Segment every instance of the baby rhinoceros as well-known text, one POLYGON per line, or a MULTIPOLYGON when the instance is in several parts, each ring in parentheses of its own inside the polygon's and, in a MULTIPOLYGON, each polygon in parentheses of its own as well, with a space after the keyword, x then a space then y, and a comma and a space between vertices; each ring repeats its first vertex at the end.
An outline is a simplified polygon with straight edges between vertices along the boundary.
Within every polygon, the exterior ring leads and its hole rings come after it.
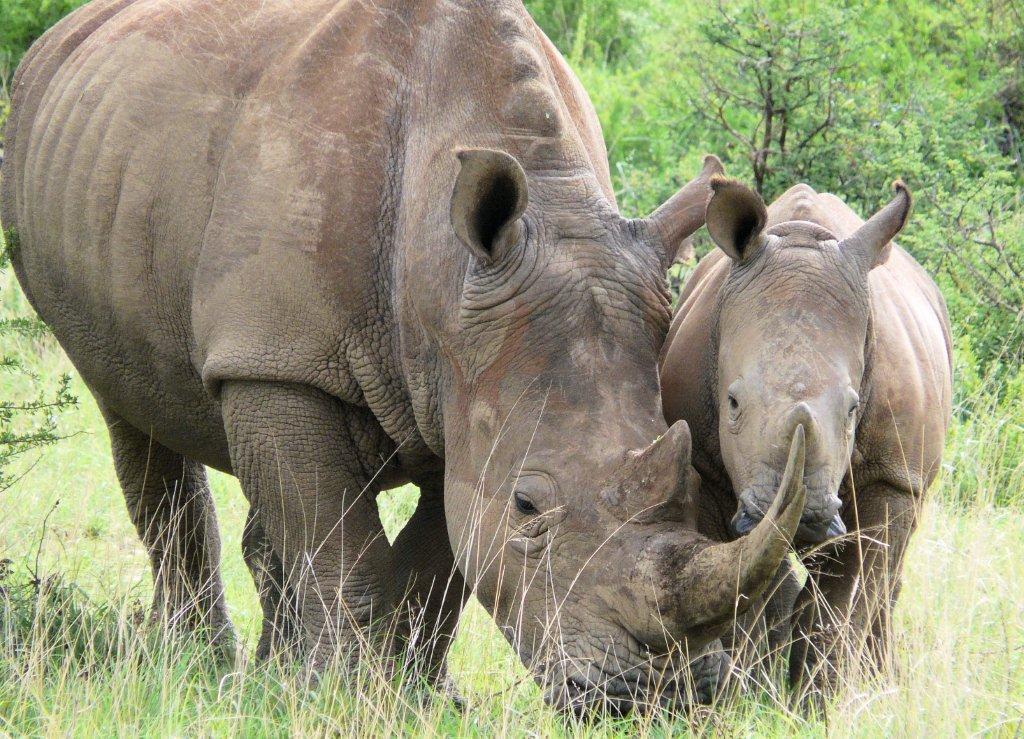
POLYGON ((759 195, 738 182, 718 177, 707 211, 707 228, 718 248, 704 258, 686 285, 662 357, 662 383, 667 421, 686 420, 693 430, 694 463, 702 477, 701 528, 712 537, 729 539, 747 534, 767 510, 785 465, 789 439, 796 432, 806 435, 806 505, 795 542, 806 554, 810 575, 802 591, 787 563, 778 575, 779 588, 764 613, 778 615, 769 636, 770 647, 780 650, 789 639, 790 612, 795 633, 790 653, 790 679, 833 687, 841 657, 860 653, 876 666, 885 660, 890 614, 899 590, 902 559, 922 496, 937 474, 951 406, 951 350, 947 312, 939 289, 909 254, 892 243, 910 216, 911 195, 900 181, 893 200, 866 223, 835 195, 818 193, 803 183, 790 189, 767 209, 759 195))

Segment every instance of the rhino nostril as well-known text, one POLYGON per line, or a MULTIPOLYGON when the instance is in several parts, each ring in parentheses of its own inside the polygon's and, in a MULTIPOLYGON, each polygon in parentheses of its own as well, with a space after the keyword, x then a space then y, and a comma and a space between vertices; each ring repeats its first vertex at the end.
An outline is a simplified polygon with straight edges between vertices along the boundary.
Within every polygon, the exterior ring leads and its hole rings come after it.
POLYGON ((741 536, 746 534, 755 528, 761 516, 756 517, 750 513, 745 505, 741 503, 737 512, 731 520, 731 525, 735 534, 741 536))
POLYGON ((826 533, 826 538, 832 538, 845 535, 847 532, 846 526, 840 515, 837 513, 833 518, 826 533))
POLYGON ((820 542, 845 535, 848 531, 838 511, 829 517, 822 515, 821 511, 814 513, 807 513, 801 519, 801 525, 803 529, 802 539, 806 541, 820 542))

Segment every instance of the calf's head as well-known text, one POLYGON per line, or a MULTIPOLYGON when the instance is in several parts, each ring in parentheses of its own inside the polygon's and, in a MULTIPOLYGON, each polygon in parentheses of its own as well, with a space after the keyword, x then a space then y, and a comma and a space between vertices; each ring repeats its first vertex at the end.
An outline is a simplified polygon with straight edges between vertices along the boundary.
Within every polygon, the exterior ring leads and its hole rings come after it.
MULTIPOLYGON (((449 342, 453 378, 445 408, 446 514, 450 539, 462 572, 555 704, 578 709, 599 700, 621 710, 643 701, 684 699, 685 664, 710 646, 748 597, 762 590, 785 553, 803 503, 799 472, 791 474, 766 521, 747 540, 717 545, 696 535, 688 507, 699 481, 690 465, 690 435, 684 422, 666 429, 660 403, 657 361, 670 317, 664 272, 680 243, 702 224, 711 175, 721 166, 710 157, 702 174, 648 220, 626 221, 587 178, 531 177, 508 154, 492 151, 464 152, 452 202, 452 226, 471 255, 464 281, 457 328, 449 342)), ((792 468, 801 466, 802 439, 793 446, 792 468)))
POLYGON ((785 464, 788 441, 795 429, 802 428, 807 440, 805 479, 808 498, 797 535, 798 544, 814 544, 845 533, 838 492, 850 461, 861 402, 870 316, 868 272, 886 258, 889 244, 908 219, 912 198, 904 185, 897 181, 895 198, 848 238, 840 239, 821 225, 806 221, 786 221, 766 229, 768 214, 761 197, 738 182, 716 177, 707 211, 707 228, 714 241, 734 262, 721 292, 717 334, 717 413, 722 457, 739 500, 732 526, 737 534, 748 533, 768 509, 785 464))

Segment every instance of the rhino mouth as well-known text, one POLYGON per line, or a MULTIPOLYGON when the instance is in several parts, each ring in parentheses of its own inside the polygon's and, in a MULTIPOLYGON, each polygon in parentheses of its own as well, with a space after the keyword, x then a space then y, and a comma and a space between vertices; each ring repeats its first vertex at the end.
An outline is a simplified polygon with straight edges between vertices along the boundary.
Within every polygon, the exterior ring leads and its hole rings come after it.
POLYGON ((555 709, 583 718, 600 712, 617 718, 633 713, 648 713, 658 710, 680 710, 695 704, 708 704, 714 701, 730 662, 717 639, 707 646, 700 655, 687 661, 675 656, 660 656, 626 670, 616 671, 604 663, 590 662, 583 671, 578 660, 569 664, 549 666, 537 679, 544 689, 545 701, 555 709))
MULTIPOLYGON (((813 516, 802 517, 794 538, 794 543, 799 546, 809 546, 819 544, 846 534, 847 528, 840 514, 836 513, 829 519, 821 520, 813 516)), ((758 522, 763 518, 763 514, 750 512, 742 503, 731 521, 732 532, 737 536, 745 535, 755 528, 758 522)))
MULTIPOLYGON (((847 528, 841 516, 842 503, 836 492, 827 487, 824 472, 805 476, 804 482, 807 490, 805 508, 794 536, 794 544, 799 547, 813 546, 847 534, 847 528)), ((737 510, 730 522, 732 533, 737 536, 744 536, 756 527, 770 507, 780 476, 773 473, 772 478, 763 483, 748 488, 739 495, 737 510)))

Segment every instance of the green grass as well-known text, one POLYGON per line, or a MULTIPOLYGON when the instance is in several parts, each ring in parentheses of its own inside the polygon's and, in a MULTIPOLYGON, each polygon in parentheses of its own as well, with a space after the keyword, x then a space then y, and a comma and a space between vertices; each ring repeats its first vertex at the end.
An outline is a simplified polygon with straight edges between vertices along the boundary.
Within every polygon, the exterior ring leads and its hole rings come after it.
MULTIPOLYGON (((24 475, 0 501, 0 578, 0 734, 65 735, 367 735, 464 733, 490 735, 723 733, 729 735, 944 736, 984 732, 1020 737, 1024 724, 1024 526, 1021 491, 991 490, 986 485, 1021 483, 1020 460, 1003 460, 987 452, 1013 420, 993 412, 956 428, 945 479, 932 491, 908 557, 905 586, 897 613, 897 670, 880 678, 850 677, 823 715, 810 718, 787 708, 787 694, 749 694, 683 717, 601 721, 588 727, 567 723, 544 706, 539 693, 484 611, 471 601, 451 656, 451 673, 470 706, 460 714, 447 701, 383 677, 372 667, 344 677, 333 673, 313 688, 291 669, 244 660, 233 668, 216 667, 200 645, 165 644, 141 618, 151 587, 146 558, 126 514, 112 468, 107 437, 98 410, 77 376, 73 385, 81 401, 62 421, 67 440, 18 461, 24 475), (989 475, 978 466, 999 463, 1001 469, 989 475), (29 585, 36 573, 43 584, 29 585)), ((224 547, 223 571, 232 618, 250 655, 259 625, 256 595, 239 551, 246 504, 234 479, 214 472, 212 479, 224 547)), ((39 378, 0 374, 0 395, 13 398, 36 390, 72 367, 52 338, 8 335, 0 339, 0 354, 17 354, 39 378)), ((383 496, 381 506, 390 536, 411 511, 416 491, 405 489, 383 496)), ((25 315, 29 309, 11 276, 3 276, 2 314, 25 315)))

